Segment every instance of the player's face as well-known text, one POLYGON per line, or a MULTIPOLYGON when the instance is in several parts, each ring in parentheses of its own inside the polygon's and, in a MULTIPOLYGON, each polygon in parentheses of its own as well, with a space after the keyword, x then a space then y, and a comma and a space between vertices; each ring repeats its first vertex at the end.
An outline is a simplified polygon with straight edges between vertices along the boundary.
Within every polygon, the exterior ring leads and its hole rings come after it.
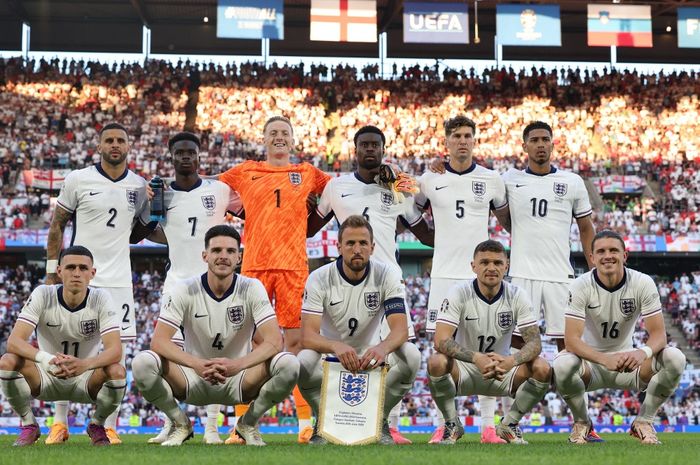
POLYGON ((369 261, 371 255, 374 249, 374 244, 371 239, 369 231, 363 227, 358 228, 348 228, 343 231, 342 241, 339 245, 339 252, 342 257, 344 264, 354 272, 359 272, 365 269, 369 261))
POLYGON ((375 133, 364 133, 357 137, 357 142, 355 150, 358 165, 363 168, 369 170, 375 169, 379 167, 384 156, 384 148, 381 136, 375 133))
POLYGON ((474 135, 471 127, 467 126, 464 126, 457 129, 447 137, 446 144, 450 157, 455 159, 460 162, 463 162, 469 159, 472 155, 475 142, 474 135))
POLYGON ((595 241, 592 252, 592 261, 599 273, 608 274, 622 273, 622 270, 627 259, 627 254, 622 243, 618 240, 614 238, 602 238, 595 241))
POLYGON ((102 159, 106 162, 112 165, 119 165, 125 161, 129 149, 128 138, 126 132, 120 129, 110 129, 103 132, 101 136, 99 149, 102 159))
POLYGON ((268 158, 279 159, 286 157, 293 151, 293 135, 291 126, 284 121, 274 121, 267 126, 264 133, 264 144, 268 158))
POLYGON ((199 150, 197 146, 193 141, 184 140, 174 143, 171 152, 173 159, 174 168, 177 174, 186 175, 197 173, 199 166, 199 150))
POLYGON ((530 161, 539 164, 544 164, 549 162, 553 148, 552 136, 547 129, 536 129, 529 132, 526 140, 523 145, 523 149, 527 154, 530 161))
POLYGON ((208 270, 218 277, 222 279, 227 277, 234 273, 236 267, 240 260, 240 252, 238 243, 234 238, 226 236, 219 236, 211 238, 208 248, 203 253, 203 259, 208 263, 208 270))
POLYGON ((490 287, 499 286, 503 279, 508 268, 508 260, 505 254, 499 252, 485 251, 481 251, 475 256, 472 262, 472 270, 477 276, 478 281, 484 285, 490 287))
POLYGON ((94 276, 96 271, 93 266, 93 262, 89 257, 80 255, 66 255, 61 259, 61 263, 58 268, 57 272, 61 278, 63 284, 69 292, 80 292, 85 290, 94 276))

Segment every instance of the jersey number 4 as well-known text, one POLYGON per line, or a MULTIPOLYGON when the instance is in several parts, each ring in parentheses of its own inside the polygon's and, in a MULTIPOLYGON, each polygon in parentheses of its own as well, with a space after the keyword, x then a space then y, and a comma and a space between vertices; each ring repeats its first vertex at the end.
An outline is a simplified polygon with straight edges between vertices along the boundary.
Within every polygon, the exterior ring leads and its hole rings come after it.
POLYGON ((219 350, 223 350, 223 343, 221 335, 221 333, 217 333, 214 340, 212 344, 212 347, 217 349, 219 350))

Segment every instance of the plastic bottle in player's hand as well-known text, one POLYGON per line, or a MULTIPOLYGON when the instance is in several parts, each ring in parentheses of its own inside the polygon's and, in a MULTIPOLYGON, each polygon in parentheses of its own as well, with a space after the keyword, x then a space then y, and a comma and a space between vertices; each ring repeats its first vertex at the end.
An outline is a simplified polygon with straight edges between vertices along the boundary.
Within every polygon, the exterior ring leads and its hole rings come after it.
POLYGON ((164 182, 160 177, 156 176, 148 183, 153 191, 153 197, 150 202, 150 221, 160 221, 165 219, 164 188, 165 190, 164 182))

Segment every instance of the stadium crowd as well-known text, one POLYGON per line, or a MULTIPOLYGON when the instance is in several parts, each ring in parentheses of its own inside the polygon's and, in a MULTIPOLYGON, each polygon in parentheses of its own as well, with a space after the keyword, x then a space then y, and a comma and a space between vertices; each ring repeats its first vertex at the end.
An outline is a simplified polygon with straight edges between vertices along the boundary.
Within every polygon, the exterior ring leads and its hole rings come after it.
MULTIPOLYGON (((411 393, 405 397, 401 407, 401 415, 405 424, 428 424, 436 415, 436 407, 431 399, 428 387, 427 361, 433 351, 431 342, 425 335, 426 310, 430 279, 427 274, 406 277, 411 313, 419 337, 417 344, 422 356, 422 364, 411 393)), ((158 271, 133 272, 138 340, 128 344, 126 360, 128 369, 136 353, 148 349, 159 309, 163 277, 158 271)), ((43 278, 43 272, 33 267, 20 267, 16 269, 0 267, 0 351, 4 352, 4 345, 15 320, 31 291, 43 278)), ((694 347, 700 351, 699 325, 692 323, 698 319, 697 308, 700 272, 690 277, 686 275, 667 281, 660 281, 659 288, 666 309, 672 314, 676 323, 684 328, 693 325, 694 347), (684 308, 680 301, 687 302, 684 308)), ((629 424, 638 411, 640 401, 636 394, 620 391, 601 391, 592 394, 589 409, 592 418, 599 424, 613 424, 613 415, 620 414, 625 425, 629 424)), ((700 378, 687 388, 673 397, 660 413, 660 421, 666 424, 700 424, 700 378)), ((122 403, 120 422, 125 426, 137 420, 131 414, 136 414, 142 426, 161 426, 163 417, 138 392, 132 384, 122 403)), ((570 416, 566 405, 553 390, 536 409, 524 419, 526 425, 567 424, 570 416)), ((269 424, 294 424, 295 414, 292 396, 278 405, 263 421, 269 424)), ((466 418, 467 424, 473 424, 480 411, 477 395, 459 399, 459 413, 466 418)), ((69 419, 72 425, 82 426, 90 415, 91 405, 72 404, 69 419)), ((50 402, 33 401, 37 416, 52 417, 52 408, 50 402)), ((206 418, 206 408, 188 406, 188 414, 201 422, 206 418)), ((13 412, 4 399, 0 406, 0 416, 12 416, 13 412)), ((642 327, 634 335, 636 345, 641 346, 646 338, 642 327)), ((224 424, 229 418, 224 415, 224 424)))

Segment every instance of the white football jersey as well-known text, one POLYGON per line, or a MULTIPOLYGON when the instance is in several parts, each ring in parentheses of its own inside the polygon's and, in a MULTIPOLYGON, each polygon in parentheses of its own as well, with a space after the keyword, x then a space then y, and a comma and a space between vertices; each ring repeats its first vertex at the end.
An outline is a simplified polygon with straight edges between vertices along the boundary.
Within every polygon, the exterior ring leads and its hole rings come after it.
POLYGON ((420 186, 420 193, 416 195, 416 204, 423 209, 431 206, 435 229, 435 243, 431 274, 432 278, 466 279, 475 277, 470 265, 476 245, 489 239, 488 228, 489 217, 491 209, 500 209, 507 205, 505 186, 500 176, 494 171, 473 163, 470 168, 463 172, 456 172, 445 162, 446 173, 442 174, 427 172, 418 179, 420 186))
POLYGON ((412 226, 421 221, 422 215, 415 203, 413 196, 408 195, 402 203, 393 204, 393 193, 373 182, 368 184, 354 173, 330 179, 325 187, 316 211, 322 218, 334 214, 340 225, 351 215, 363 215, 368 219, 373 229, 375 245, 373 258, 394 267, 401 275, 401 269, 398 263, 398 246, 396 240, 396 228, 398 219, 402 219, 406 225, 412 226))
POLYGON ((322 316, 321 335, 329 339, 343 342, 351 346, 361 355, 366 349, 379 343, 383 316, 395 313, 404 313, 404 299, 405 289, 400 275, 393 267, 371 258, 366 276, 356 281, 350 280, 342 270, 342 258, 321 267, 310 274, 306 284, 302 309, 302 313, 322 316))
POLYGON ((177 281, 207 272, 207 264, 202 258, 205 234, 212 227, 223 223, 227 210, 239 215, 243 209, 240 196, 227 185, 214 179, 201 179, 189 190, 184 190, 173 182, 165 192, 164 197, 166 211, 165 220, 160 223, 168 240, 168 252, 169 264, 162 292, 170 292, 177 281))
POLYGON ((640 315, 645 318, 661 313, 660 298, 656 284, 649 275, 625 267, 624 277, 620 284, 611 289, 605 287, 599 279, 595 269, 582 275, 571 283, 569 304, 565 313, 566 317, 585 321, 585 327, 582 339, 585 343, 602 352, 618 352, 633 349, 633 334, 640 315))
POLYGON ((140 220, 145 226, 149 221, 148 201, 146 195, 146 180, 127 169, 117 180, 110 179, 104 172, 99 164, 70 172, 66 177, 57 201, 60 207, 73 214, 73 235, 70 244, 85 246, 93 255, 96 274, 90 284, 95 287, 115 287, 130 288, 132 285, 129 238, 135 221, 140 220))
POLYGON ((63 298, 63 285, 40 285, 31 294, 18 316, 18 320, 29 324, 35 328, 39 349, 51 354, 62 353, 82 359, 98 356, 101 345, 101 336, 110 332, 120 332, 120 318, 119 313, 107 291, 100 289, 89 287, 85 300, 77 307, 72 309, 68 307, 63 298))
POLYGON ((570 232, 572 217, 578 219, 592 214, 592 209, 583 180, 577 174, 552 168, 548 175, 537 175, 527 170, 511 169, 503 175, 506 187, 511 219, 511 250, 509 275, 514 277, 555 282, 570 282, 574 277, 574 272, 570 262, 570 232))
POLYGON ((533 310, 530 299, 523 290, 507 282, 503 282, 500 291, 490 302, 479 290, 477 280, 473 279, 458 283, 452 286, 438 313, 437 324, 444 323, 456 328, 455 340, 460 345, 469 350, 485 353, 493 352, 506 356, 510 355, 511 338, 515 328, 521 331, 525 327, 537 324, 537 318, 533 310))
POLYGON ((179 330, 182 326, 184 337, 184 351, 203 359, 222 357, 233 359, 240 358, 252 351, 252 338, 256 327, 276 317, 264 287, 259 280, 236 274, 230 288, 220 299, 215 297, 208 284, 206 273, 180 282, 162 304, 158 321, 179 330))

